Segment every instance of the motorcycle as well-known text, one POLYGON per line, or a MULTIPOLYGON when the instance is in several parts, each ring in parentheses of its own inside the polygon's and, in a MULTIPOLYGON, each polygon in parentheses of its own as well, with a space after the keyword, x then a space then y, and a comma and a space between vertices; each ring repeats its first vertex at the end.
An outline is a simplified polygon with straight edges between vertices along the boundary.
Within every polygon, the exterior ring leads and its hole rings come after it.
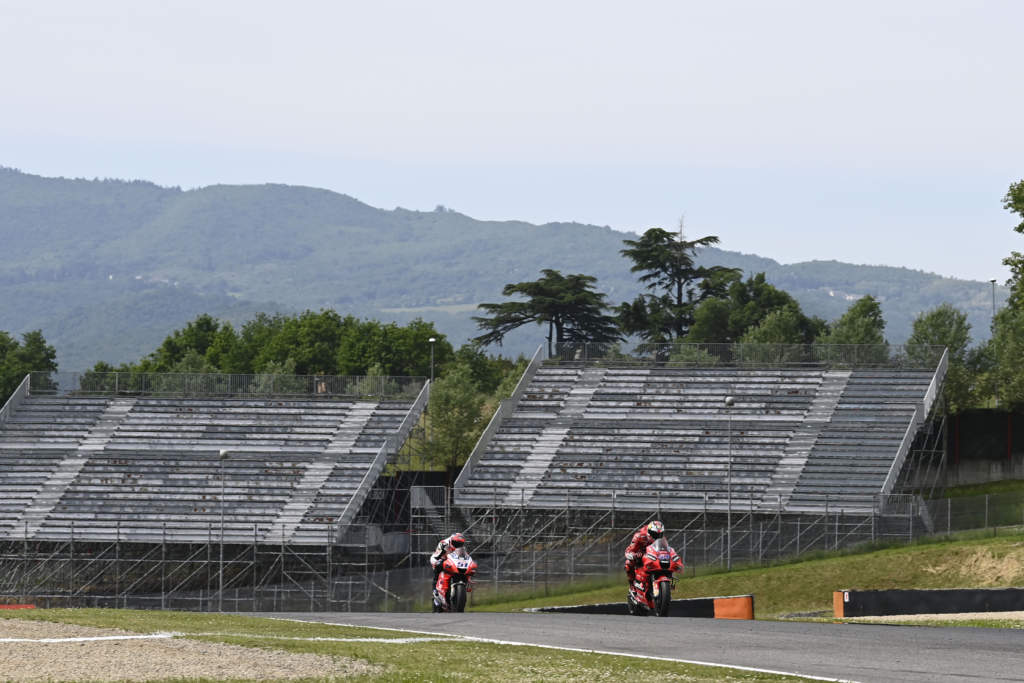
POLYGON ((472 577, 477 569, 477 564, 462 546, 449 553, 443 560, 441 570, 433 591, 433 612, 465 612, 467 593, 472 591, 472 577))
POLYGON ((648 546, 644 555, 635 568, 633 580, 630 585, 627 601, 630 615, 645 616, 649 614, 655 614, 662 617, 668 616, 671 604, 671 592, 675 585, 674 573, 683 569, 683 562, 663 537, 648 546))

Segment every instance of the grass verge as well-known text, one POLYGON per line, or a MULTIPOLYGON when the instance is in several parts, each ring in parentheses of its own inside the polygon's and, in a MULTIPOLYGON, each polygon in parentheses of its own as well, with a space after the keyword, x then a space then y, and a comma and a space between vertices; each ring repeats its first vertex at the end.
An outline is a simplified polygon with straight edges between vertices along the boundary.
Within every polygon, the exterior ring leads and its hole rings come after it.
MULTIPOLYGON (((1018 528, 1011 533, 1002 530, 995 538, 992 531, 959 535, 955 540, 929 539, 914 545, 871 550, 867 552, 818 557, 765 568, 757 567, 697 576, 680 580, 673 596, 679 598, 742 594, 753 594, 758 618, 776 618, 792 614, 825 611, 831 614, 833 590, 845 589, 973 588, 1024 585, 1024 533, 1018 528)), ((482 611, 512 611, 530 607, 623 601, 626 590, 624 577, 618 575, 599 585, 582 590, 545 595, 541 592, 516 595, 513 599, 486 598, 474 603, 474 609, 482 611)))
POLYGON ((402 638, 416 635, 407 632, 296 622, 232 615, 100 609, 49 609, 0 612, 0 619, 26 619, 107 628, 117 628, 140 633, 176 632, 193 639, 273 650, 354 658, 383 668, 385 672, 362 680, 409 681, 598 681, 645 680, 653 677, 669 681, 802 681, 808 679, 723 668, 583 652, 571 652, 528 646, 505 645, 459 639, 423 643, 337 642, 316 638, 402 638))

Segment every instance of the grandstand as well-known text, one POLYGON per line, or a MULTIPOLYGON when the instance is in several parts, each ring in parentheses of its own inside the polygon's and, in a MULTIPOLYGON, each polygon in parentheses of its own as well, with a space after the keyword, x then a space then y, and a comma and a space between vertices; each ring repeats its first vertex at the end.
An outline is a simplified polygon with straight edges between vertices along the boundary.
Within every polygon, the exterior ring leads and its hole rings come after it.
POLYGON ((730 566, 735 557, 758 561, 880 538, 912 538, 930 523, 914 495, 896 495, 916 437, 935 410, 946 363, 943 349, 707 346, 640 347, 629 353, 577 344, 544 359, 539 348, 511 397, 502 401, 452 489, 422 485, 426 475, 382 476, 425 410, 430 385, 422 379, 206 375, 32 374, 0 411, 0 598, 46 599, 50 605, 150 606, 208 610, 363 609, 422 590, 423 564, 439 537, 458 529, 470 534, 482 581, 523 583, 557 572, 604 574, 617 566, 626 537, 652 516, 661 515, 688 564, 730 566))
POLYGON ((507 507, 554 509, 567 507, 703 511, 728 510, 739 501, 744 509, 768 512, 810 512, 825 509, 861 512, 873 509, 878 496, 892 492, 914 437, 934 406, 946 367, 943 349, 792 347, 743 349, 733 345, 642 347, 632 357, 577 345, 544 362, 536 355, 515 394, 495 415, 455 485, 455 503, 468 508, 507 507))
POLYGON ((321 546, 339 542, 357 515, 387 461, 401 446, 426 405, 429 383, 409 378, 360 387, 358 378, 317 377, 307 394, 299 377, 270 390, 257 384, 266 377, 212 376, 181 376, 176 386, 165 377, 43 374, 27 377, 0 417, 0 538, 28 541, 67 540, 200 543, 209 541, 321 546))

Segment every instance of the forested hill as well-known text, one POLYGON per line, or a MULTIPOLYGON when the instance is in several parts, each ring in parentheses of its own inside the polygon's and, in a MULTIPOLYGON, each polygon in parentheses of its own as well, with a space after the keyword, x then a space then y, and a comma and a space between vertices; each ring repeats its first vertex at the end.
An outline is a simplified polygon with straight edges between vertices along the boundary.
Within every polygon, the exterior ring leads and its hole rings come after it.
MULTIPOLYGON (((594 275, 612 304, 632 298, 639 288, 619 250, 630 235, 607 228, 573 223, 532 224, 515 221, 480 221, 439 206, 435 211, 383 210, 328 190, 280 185, 214 186, 188 191, 141 182, 43 178, 0 167, 0 329, 17 334, 38 328, 57 349, 61 369, 80 370, 100 360, 116 363, 135 360, 157 347, 167 334, 203 312, 240 323, 256 312, 333 308, 340 313, 404 322, 417 316, 434 321, 456 346, 476 332, 471 319, 477 303, 499 301, 505 283, 535 279, 542 268, 594 275)), ((904 341, 916 313, 947 301, 969 314, 976 340, 987 337, 991 304, 990 283, 956 280, 905 268, 858 266, 832 261, 785 265, 757 256, 708 248, 700 254, 701 262, 742 268, 747 275, 764 271, 770 282, 796 296, 807 313, 834 320, 855 298, 868 293, 881 299, 890 342, 904 341)), ((531 352, 541 340, 542 330, 534 328, 509 335, 503 353, 531 352)))

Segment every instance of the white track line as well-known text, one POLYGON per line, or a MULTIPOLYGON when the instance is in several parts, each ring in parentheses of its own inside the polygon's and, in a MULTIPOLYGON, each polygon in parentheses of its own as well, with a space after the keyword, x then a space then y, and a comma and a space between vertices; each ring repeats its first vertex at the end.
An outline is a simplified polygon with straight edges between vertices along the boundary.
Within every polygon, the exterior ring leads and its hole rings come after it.
MULTIPOLYGON (((853 680, 819 676, 801 673, 696 660, 645 655, 632 653, 560 646, 459 635, 459 639, 505 645, 535 647, 556 650, 627 657, 639 659, 673 662, 770 674, 801 677, 813 680, 841 683, 857 683, 853 680)), ((284 621, 313 624, 325 624, 358 628, 399 631, 436 636, 450 634, 393 627, 381 627, 351 624, 293 619, 280 619, 284 621)))
POLYGON ((135 640, 183 638, 194 637, 231 637, 261 639, 365 643, 395 643, 399 644, 459 640, 462 636, 394 638, 355 638, 313 637, 284 636, 261 634, 233 633, 203 633, 167 632, 162 633, 139 635, 125 635, 81 637, 43 638, 0 638, 0 643, 60 643, 135 640))
POLYGON ((178 633, 174 636, 187 637, 232 637, 262 639, 322 642, 384 643, 410 643, 448 641, 463 639, 462 636, 447 635, 443 637, 430 636, 426 637, 394 638, 381 638, 369 637, 365 638, 355 637, 306 637, 243 633, 178 633))
POLYGON ((79 642, 109 641, 130 640, 159 639, 167 639, 175 637, 178 634, 170 633, 155 633, 157 634, 133 635, 98 636, 90 637, 73 637, 51 638, 0 638, 0 643, 56 643, 79 642))

